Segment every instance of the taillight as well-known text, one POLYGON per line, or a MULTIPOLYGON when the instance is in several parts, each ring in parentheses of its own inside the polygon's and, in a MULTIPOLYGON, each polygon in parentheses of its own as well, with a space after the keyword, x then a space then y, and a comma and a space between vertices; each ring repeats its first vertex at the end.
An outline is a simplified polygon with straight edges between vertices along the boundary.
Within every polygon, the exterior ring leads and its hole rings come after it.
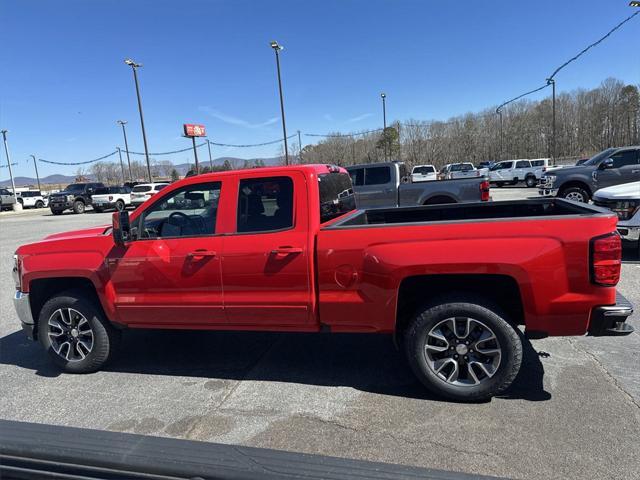
POLYGON ((614 286, 619 282, 621 267, 621 240, 617 232, 594 238, 591 241, 590 255, 591 261, 591 281, 597 285, 606 286, 614 286))
POLYGON ((482 201, 488 201, 490 198, 490 185, 489 181, 486 180, 480 183, 481 202, 482 201))

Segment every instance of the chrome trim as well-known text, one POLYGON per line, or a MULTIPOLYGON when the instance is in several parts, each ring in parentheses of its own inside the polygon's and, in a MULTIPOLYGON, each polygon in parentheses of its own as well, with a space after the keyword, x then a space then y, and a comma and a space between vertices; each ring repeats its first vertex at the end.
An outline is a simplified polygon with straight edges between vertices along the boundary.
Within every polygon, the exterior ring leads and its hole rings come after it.
POLYGON ((30 305, 29 297, 29 293, 24 293, 20 291, 16 291, 13 299, 14 307, 19 318, 22 323, 32 325, 34 324, 34 321, 30 305))
POLYGON ((632 226, 627 226, 619 223, 618 226, 618 231, 622 239, 626 241, 636 241, 640 240, 640 227, 632 226), (622 233, 622 230, 626 230, 627 233, 625 234, 622 233))

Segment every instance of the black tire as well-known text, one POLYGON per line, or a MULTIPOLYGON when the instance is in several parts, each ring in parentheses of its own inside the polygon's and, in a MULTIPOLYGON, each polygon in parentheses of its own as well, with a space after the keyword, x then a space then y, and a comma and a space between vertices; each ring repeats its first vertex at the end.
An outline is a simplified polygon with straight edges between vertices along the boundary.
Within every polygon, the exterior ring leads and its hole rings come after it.
POLYGON ((115 207, 117 212, 123 211, 126 207, 126 206, 123 200, 120 199, 115 202, 115 207))
MULTIPOLYGON (((443 397, 457 401, 470 402, 486 400, 505 391, 516 378, 522 362, 522 343, 518 331, 506 321, 500 309, 481 298, 473 295, 460 294, 444 297, 421 308, 409 324, 404 335, 404 347, 406 356, 412 370, 419 380, 431 391, 443 397), (498 364, 492 377, 485 377, 480 383, 473 385, 455 385, 448 382, 434 371, 427 360, 426 345, 431 329, 441 322, 452 317, 466 317, 481 322, 492 330, 501 352, 498 364)), ((461 358, 458 365, 464 365, 461 358)))
POLYGON ((590 197, 587 191, 580 187, 568 187, 570 188, 563 189, 560 194, 560 197, 565 198, 584 203, 588 203, 590 197))
POLYGON ((76 200, 73 204, 73 209, 74 213, 79 214, 81 214, 85 213, 85 203, 81 200, 76 200))
POLYGON ((93 210, 98 213, 102 213, 104 211, 103 208, 99 207, 93 206, 93 210))
POLYGON ((496 186, 499 188, 502 188, 504 186, 504 182, 496 182, 496 186))
POLYGON ((56 210, 52 209, 51 211, 53 215, 61 215, 63 212, 63 210, 56 210))
POLYGON ((44 202, 40 200, 38 200, 35 205, 35 208, 39 209, 44 207, 44 202))
POLYGON ((38 339, 52 359, 54 364, 66 372, 73 373, 89 373, 97 371, 109 361, 117 349, 120 339, 120 332, 114 329, 98 307, 87 297, 86 292, 79 290, 71 290, 61 293, 48 300, 41 309, 38 319, 38 339), (57 354, 49 334, 49 320, 59 309, 72 309, 82 314, 89 324, 92 334, 91 350, 81 359, 71 360, 64 358, 69 350, 65 347, 58 349, 62 354, 57 354))
POLYGON ((537 182, 536 177, 534 176, 529 176, 525 178, 525 183, 528 188, 532 188, 536 186, 537 182))

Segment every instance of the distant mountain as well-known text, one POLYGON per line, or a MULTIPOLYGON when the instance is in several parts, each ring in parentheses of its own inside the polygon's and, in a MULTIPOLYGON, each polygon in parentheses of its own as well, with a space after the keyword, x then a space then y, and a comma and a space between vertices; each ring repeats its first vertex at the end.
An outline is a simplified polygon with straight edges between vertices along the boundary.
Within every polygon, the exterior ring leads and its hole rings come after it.
MULTIPOLYGON (((213 160, 214 165, 219 166, 223 165, 226 160, 235 168, 242 168, 245 161, 250 162, 254 162, 261 159, 267 166, 279 165, 281 161, 281 157, 242 159, 234 157, 220 157, 213 160)), ((52 174, 40 179, 41 185, 58 184, 68 184, 73 183, 75 179, 75 175, 52 174)), ((37 186, 37 179, 34 177, 17 176, 14 180, 16 187, 28 186, 30 185, 37 186)), ((186 174, 193 163, 184 163, 174 165, 174 167, 182 177, 186 174)), ((10 187, 11 183, 9 178, 0 181, 0 187, 10 187)), ((209 159, 199 159, 202 166, 209 165, 209 159)), ((87 177, 91 178, 91 174, 87 177)))

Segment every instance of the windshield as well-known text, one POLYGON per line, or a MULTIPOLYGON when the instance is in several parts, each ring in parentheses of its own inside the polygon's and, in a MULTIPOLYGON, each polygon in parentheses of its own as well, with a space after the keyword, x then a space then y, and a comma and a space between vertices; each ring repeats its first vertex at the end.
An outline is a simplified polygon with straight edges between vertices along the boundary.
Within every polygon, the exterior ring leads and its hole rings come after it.
POLYGON ((595 166, 599 164, 599 162, 609 157, 616 149, 614 148, 609 148, 595 155, 588 160, 586 161, 581 164, 583 166, 595 166))
POLYGON ((152 189, 152 187, 148 185, 139 185, 133 187, 132 192, 136 193, 147 192, 151 191, 152 189))
POLYGON ((85 187, 85 184, 69 184, 65 189, 65 191, 74 192, 80 192, 84 191, 85 187))
POLYGON ((319 187, 319 194, 321 223, 326 222, 356 208, 355 196, 353 190, 350 176, 346 173, 329 173, 318 176, 319 187))

